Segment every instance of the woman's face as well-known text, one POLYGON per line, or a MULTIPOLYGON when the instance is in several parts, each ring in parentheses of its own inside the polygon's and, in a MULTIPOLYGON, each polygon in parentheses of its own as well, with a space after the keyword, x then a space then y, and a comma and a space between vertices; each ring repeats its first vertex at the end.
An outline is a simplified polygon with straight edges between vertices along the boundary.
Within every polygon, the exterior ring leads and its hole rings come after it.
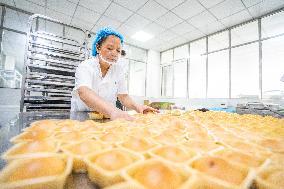
POLYGON ((97 51, 99 55, 99 57, 102 56, 102 58, 108 62, 114 63, 117 62, 121 54, 121 42, 119 38, 113 35, 110 35, 104 40, 100 46, 97 46, 97 51))

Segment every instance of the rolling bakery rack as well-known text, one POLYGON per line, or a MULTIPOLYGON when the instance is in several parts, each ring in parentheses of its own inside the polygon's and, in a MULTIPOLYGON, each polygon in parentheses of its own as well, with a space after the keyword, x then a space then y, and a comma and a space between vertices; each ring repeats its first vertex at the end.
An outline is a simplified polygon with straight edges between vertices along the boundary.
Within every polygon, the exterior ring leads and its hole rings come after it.
POLYGON ((71 106, 71 93, 75 83, 75 72, 76 68, 80 62, 86 59, 88 55, 87 50, 87 31, 82 29, 42 15, 37 14, 30 16, 28 23, 28 27, 26 43, 24 76, 22 81, 20 111, 47 111, 70 110, 71 106), (41 24, 47 22, 61 26, 63 30, 61 35, 48 32, 39 29, 41 24), (75 37, 67 34, 72 31, 75 32, 77 36, 75 37), (82 39, 81 41, 77 39, 82 39))

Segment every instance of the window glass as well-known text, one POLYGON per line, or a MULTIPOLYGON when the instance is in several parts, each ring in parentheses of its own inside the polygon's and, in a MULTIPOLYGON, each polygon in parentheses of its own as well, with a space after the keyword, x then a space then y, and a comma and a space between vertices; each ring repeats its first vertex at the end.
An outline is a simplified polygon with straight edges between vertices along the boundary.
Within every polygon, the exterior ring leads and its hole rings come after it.
POLYGON ((145 88, 146 70, 146 63, 137 62, 137 61, 130 60, 129 80, 129 93, 130 95, 141 96, 145 96, 145 88))
POLYGON ((262 80, 263 94, 263 98, 266 98, 272 95, 280 96, 284 97, 284 50, 283 52, 284 46, 284 36, 275 38, 263 41, 262 46, 263 49, 262 54, 263 52, 262 61, 262 80), (281 80, 282 77, 282 82, 281 80))
POLYGON ((254 43, 252 44, 235 48, 232 49, 231 66, 231 94, 232 98, 236 98, 241 97, 244 95, 251 95, 258 96, 259 94, 259 47, 258 43, 254 43))
POLYGON ((187 94, 187 60, 185 59, 179 61, 174 63, 174 97, 181 97, 185 98, 187 94))
POLYGON ((227 50, 223 50, 225 51, 221 51, 214 53, 208 55, 208 98, 228 98, 229 96, 229 51, 227 50))
POLYGON ((161 53, 161 63, 163 64, 167 64, 172 62, 173 58, 173 50, 172 49, 161 53))
POLYGON ((188 49, 188 45, 185 45, 178 47, 174 49, 174 60, 178 60, 186 58, 190 57, 189 56, 188 49))
POLYGON ((258 40, 258 22, 256 21, 252 22, 242 25, 231 30, 231 45, 233 46, 248 42, 256 40, 258 40))
POLYGON ((206 43, 205 39, 203 39, 192 43, 190 43, 190 52, 189 71, 188 90, 189 98, 205 98, 206 96, 206 55, 201 55, 206 52, 206 43))
POLYGON ((263 38, 272 36, 284 33, 284 11, 281 11, 281 12, 274 14, 270 16, 265 17, 261 19, 262 25, 261 23, 262 31, 262 36, 263 38))
POLYGON ((2 43, 1 60, 0 69, 1 67, 0 80, 0 87, 16 88, 20 88, 21 86, 22 78, 24 63, 25 45, 26 41, 26 35, 13 32, 5 30, 3 30, 2 43))
POLYGON ((228 31, 223 31, 225 32, 218 33, 214 35, 209 37, 208 40, 208 51, 210 52, 221 49, 226 48, 230 47, 229 46, 229 38, 228 31))
POLYGON ((3 26, 7 28, 8 28, 24 32, 27 32, 27 27, 28 23, 29 15, 23 13, 7 8, 6 9, 6 14, 5 14, 3 26))
POLYGON ((162 69, 162 96, 171 97, 173 96, 173 66, 171 65, 167 66, 163 66, 162 69))

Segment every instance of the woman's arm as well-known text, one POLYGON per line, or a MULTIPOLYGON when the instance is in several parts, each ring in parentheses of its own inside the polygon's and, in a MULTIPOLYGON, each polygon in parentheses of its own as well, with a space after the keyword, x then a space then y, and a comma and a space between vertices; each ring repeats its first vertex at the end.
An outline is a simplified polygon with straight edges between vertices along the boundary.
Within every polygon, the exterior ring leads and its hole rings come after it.
POLYGON ((113 120, 119 118, 123 118, 128 120, 132 120, 133 118, 127 114, 127 113, 120 110, 110 103, 106 101, 99 96, 92 90, 85 86, 82 86, 77 89, 80 99, 89 107, 103 114, 108 116, 113 120))
POLYGON ((123 105, 130 109, 132 109, 139 113, 155 112, 159 112, 159 111, 153 108, 148 106, 142 105, 135 103, 131 97, 127 94, 118 94, 118 98, 123 105))
POLYGON ((127 94, 119 94, 117 95, 120 102, 126 107, 130 109, 134 110, 138 112, 138 109, 139 105, 133 101, 131 97, 127 94))

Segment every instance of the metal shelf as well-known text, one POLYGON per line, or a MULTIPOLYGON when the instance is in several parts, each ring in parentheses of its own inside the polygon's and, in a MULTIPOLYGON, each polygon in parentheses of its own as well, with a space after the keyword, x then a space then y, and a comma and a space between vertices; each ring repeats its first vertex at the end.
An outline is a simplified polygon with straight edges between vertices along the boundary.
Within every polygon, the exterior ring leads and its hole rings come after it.
POLYGON ((72 91, 73 90, 69 90, 53 89, 48 89, 42 88, 44 89, 38 88, 26 87, 26 89, 24 90, 31 92, 46 92, 50 94, 55 94, 55 93, 59 95, 67 95, 72 96, 70 95, 72 91))
POLYGON ((53 74, 58 73, 60 75, 67 75, 74 76, 75 74, 75 69, 58 68, 57 67, 49 66, 40 65, 32 64, 27 64, 27 67, 31 69, 31 71, 33 71, 40 72, 40 71, 53 74))
POLYGON ((51 41, 60 43, 72 46, 81 48, 82 46, 77 43, 73 43, 66 41, 68 40, 62 39, 61 35, 59 38, 59 35, 57 39, 56 36, 53 36, 49 35, 51 36, 44 34, 45 35, 36 33, 32 33, 29 35, 35 38, 38 38, 51 41))
POLYGON ((55 82, 48 81, 36 80, 26 79, 26 82, 29 83, 37 84, 48 85, 64 86, 70 87, 74 87, 76 85, 74 84, 67 83, 55 82))
POLYGON ((23 78, 21 106, 21 111, 39 111, 46 110, 50 111, 67 110, 71 109, 71 94, 75 84, 75 74, 76 68, 81 61, 85 60, 87 55, 86 31, 47 17, 40 15, 34 15, 29 18, 28 27, 25 56, 25 70, 26 72, 23 78), (65 27, 71 27, 81 31, 84 39, 81 45, 77 40, 64 36, 59 36, 54 34, 41 31, 36 31, 36 27, 31 27, 38 22, 37 21, 38 18, 44 19, 57 24, 63 24, 63 31, 65 27))
POLYGON ((42 61, 46 62, 53 63, 60 65, 64 65, 77 67, 79 63, 78 61, 62 61, 49 58, 44 58, 36 57, 32 55, 28 56, 28 59, 42 61))
POLYGON ((60 79, 75 80, 75 77, 73 76, 67 76, 54 74, 50 74, 37 72, 30 72, 28 76, 25 78, 30 79, 31 79, 39 77, 43 77, 50 78, 50 77, 56 79, 58 79, 56 78, 60 79))
POLYGON ((83 61, 84 59, 77 56, 66 55, 61 53, 57 53, 44 50, 41 49, 40 51, 37 49, 32 47, 30 48, 29 49, 32 54, 38 54, 47 56, 58 57, 66 59, 69 59, 77 61, 83 61))
POLYGON ((31 41, 30 43, 30 47, 35 47, 49 50, 50 51, 54 51, 66 54, 75 55, 79 56, 82 55, 82 52, 78 51, 76 51, 69 49, 60 47, 55 45, 47 44, 41 44, 35 41, 31 41))

